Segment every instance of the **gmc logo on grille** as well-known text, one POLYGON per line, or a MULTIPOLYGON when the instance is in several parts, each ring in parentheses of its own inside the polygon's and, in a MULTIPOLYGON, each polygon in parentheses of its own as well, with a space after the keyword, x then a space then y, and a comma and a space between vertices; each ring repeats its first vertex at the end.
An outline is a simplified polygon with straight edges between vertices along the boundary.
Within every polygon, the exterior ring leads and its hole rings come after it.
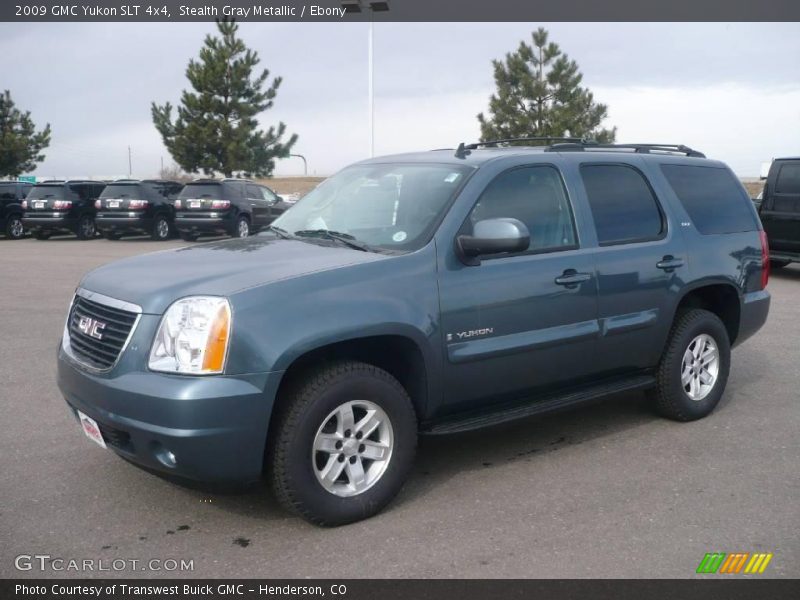
POLYGON ((99 340, 103 338, 102 331, 106 326, 106 324, 86 316, 82 316, 79 320, 78 325, 79 330, 84 333, 84 334, 99 340))

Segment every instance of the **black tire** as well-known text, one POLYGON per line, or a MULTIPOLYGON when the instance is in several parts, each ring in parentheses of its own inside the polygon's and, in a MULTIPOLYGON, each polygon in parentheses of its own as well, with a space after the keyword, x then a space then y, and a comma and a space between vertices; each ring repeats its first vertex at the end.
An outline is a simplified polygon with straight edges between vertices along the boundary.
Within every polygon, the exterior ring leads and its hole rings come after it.
POLYGON ((121 233, 112 231, 103 231, 102 234, 103 237, 108 240, 117 240, 121 239, 122 235, 121 233))
POLYGON ((679 313, 676 317, 657 371, 657 385, 653 393, 655 404, 659 413, 668 418, 678 421, 691 421, 705 417, 713 411, 725 390, 730 368, 730 343, 727 330, 721 320, 713 313, 700 309, 690 309, 679 313), (690 348, 690 344, 702 334, 710 336, 717 348, 719 362, 717 375, 705 397, 693 399, 682 383, 682 372, 684 364, 684 355, 690 348))
POLYGON ((240 215, 237 219, 236 223, 234 227, 230 232, 230 236, 236 238, 244 238, 249 236, 251 227, 250 220, 247 215, 240 215))
POLYGON ((179 237, 184 241, 195 241, 197 240, 199 236, 195 233, 185 232, 179 232, 179 237))
POLYGON ((770 262, 770 267, 773 269, 778 269, 783 268, 789 265, 791 261, 787 260, 779 260, 771 259, 770 262))
POLYGON ((5 234, 7 238, 14 240, 22 239, 25 235, 24 228, 22 224, 22 219, 20 215, 15 214, 8 217, 5 230, 5 234))
POLYGON ((34 233, 34 235, 35 239, 40 240, 46 240, 50 238, 52 234, 51 232, 43 231, 38 231, 34 233))
POLYGON ((93 216, 89 215, 84 215, 79 219, 76 231, 77 238, 81 240, 89 240, 95 238, 97 233, 96 225, 93 216))
POLYGON ((172 228, 166 215, 161 214, 156 216, 151 233, 151 239, 155 241, 164 241, 170 239, 172 232, 172 228))
POLYGON ((270 430, 267 453, 267 466, 275 495, 283 506, 313 523, 324 526, 337 526, 367 518, 377 513, 393 499, 402 487, 412 465, 417 439, 417 420, 410 398, 398 381, 385 371, 369 364, 352 361, 343 361, 325 366, 304 375, 301 382, 283 393, 270 430), (392 450, 385 469, 372 485, 360 493, 347 497, 341 497, 324 488, 318 479, 312 462, 314 438, 330 414, 342 404, 357 399, 364 399, 377 405, 388 416, 392 432, 392 450))

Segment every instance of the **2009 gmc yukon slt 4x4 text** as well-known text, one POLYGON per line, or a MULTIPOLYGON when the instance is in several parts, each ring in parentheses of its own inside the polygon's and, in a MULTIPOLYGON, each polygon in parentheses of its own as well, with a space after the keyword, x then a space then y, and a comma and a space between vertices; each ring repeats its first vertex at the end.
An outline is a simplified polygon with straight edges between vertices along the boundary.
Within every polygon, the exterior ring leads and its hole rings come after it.
POLYGON ((107 264, 83 277, 70 307, 58 358, 58 386, 89 437, 141 466, 196 480, 243 482, 267 475, 282 503, 317 524, 337 525, 368 517, 383 508, 399 491, 411 467, 418 434, 457 432, 549 411, 626 390, 645 389, 662 415, 684 422, 709 415, 723 395, 731 364, 731 348, 753 335, 768 318, 768 247, 757 214, 744 189, 726 166, 684 146, 612 145, 566 141, 535 147, 471 144, 460 148, 372 159, 347 168, 320 185, 257 236, 203 244, 107 264))

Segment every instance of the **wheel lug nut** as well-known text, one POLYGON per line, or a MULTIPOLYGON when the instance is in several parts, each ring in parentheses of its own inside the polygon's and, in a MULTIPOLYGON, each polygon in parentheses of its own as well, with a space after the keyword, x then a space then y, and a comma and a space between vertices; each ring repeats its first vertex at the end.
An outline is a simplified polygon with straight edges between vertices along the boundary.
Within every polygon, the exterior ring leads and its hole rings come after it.
POLYGON ((345 458, 343 454, 340 454, 338 457, 338 462, 344 462, 345 458))
POLYGON ((359 453, 363 453, 365 449, 365 445, 364 444, 360 444, 358 448, 358 451, 359 453))
POLYGON ((345 431, 344 434, 345 437, 350 437, 351 435, 351 429, 350 431, 349 429, 345 431))
POLYGON ((335 444, 335 448, 337 449, 341 449, 343 446, 343 445, 342 441, 337 441, 335 444))
POLYGON ((363 436, 363 433, 359 431, 359 432, 356 433, 356 439, 361 440, 363 436))
POLYGON ((357 461, 356 456, 351 456, 349 460, 350 463, 353 464, 357 461))

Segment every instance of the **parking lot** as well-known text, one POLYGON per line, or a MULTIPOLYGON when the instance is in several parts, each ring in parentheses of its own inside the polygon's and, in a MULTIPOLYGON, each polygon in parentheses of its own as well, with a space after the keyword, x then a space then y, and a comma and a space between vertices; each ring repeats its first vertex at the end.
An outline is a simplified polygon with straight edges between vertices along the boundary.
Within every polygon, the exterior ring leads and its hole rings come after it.
POLYGON ((603 577, 690 578, 706 552, 774 552, 764 577, 800 577, 800 399, 800 265, 774 272, 769 287, 773 297, 769 322, 757 336, 736 350, 727 391, 715 414, 704 420, 683 425, 654 416, 640 393, 621 396, 587 408, 457 436, 422 438, 412 478, 394 503, 374 519, 335 529, 320 529, 282 511, 263 487, 242 492, 185 488, 140 470, 86 439, 64 403, 55 384, 55 354, 71 294, 85 271, 124 256, 181 246, 184 242, 155 243, 146 239, 81 241, 62 239, 0 241, 0 398, 0 577, 85 576, 93 573, 15 570, 14 556, 40 554, 67 559, 193 560, 193 572, 136 571, 104 572, 94 576, 289 577, 603 577))

